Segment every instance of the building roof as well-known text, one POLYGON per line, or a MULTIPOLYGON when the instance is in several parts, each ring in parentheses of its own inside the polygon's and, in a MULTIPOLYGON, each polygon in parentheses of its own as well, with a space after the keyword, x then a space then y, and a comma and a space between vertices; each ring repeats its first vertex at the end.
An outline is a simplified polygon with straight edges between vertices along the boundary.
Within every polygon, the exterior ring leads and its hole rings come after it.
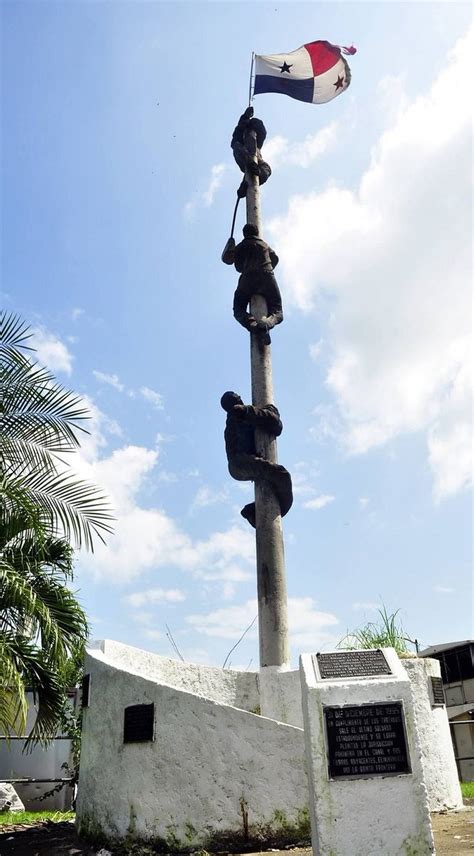
POLYGON ((449 721, 451 721, 459 716, 463 716, 463 719, 466 719, 466 716, 474 711, 474 705, 473 702, 459 705, 447 706, 446 708, 449 721))
POLYGON ((474 640, 470 639, 466 640, 447 643, 443 643, 436 645, 428 647, 419 652, 419 656, 424 657, 429 657, 439 653, 445 652, 449 650, 453 650, 467 645, 474 644, 474 640))

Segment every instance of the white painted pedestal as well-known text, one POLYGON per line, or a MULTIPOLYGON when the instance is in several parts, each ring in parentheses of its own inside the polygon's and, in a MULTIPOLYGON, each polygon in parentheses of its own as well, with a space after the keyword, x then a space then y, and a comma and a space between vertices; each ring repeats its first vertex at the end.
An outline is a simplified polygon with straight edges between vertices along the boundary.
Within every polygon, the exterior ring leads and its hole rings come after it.
POLYGON ((316 656, 307 654, 300 658, 306 758, 309 783, 313 851, 316 856, 426 856, 435 852, 430 820, 426 787, 423 782, 420 743, 417 731, 410 681, 394 649, 382 649, 392 673, 375 677, 339 678, 322 679, 315 664, 316 656), (401 774, 374 774, 365 776, 329 778, 327 739, 324 708, 401 702, 403 706, 410 772, 401 774))

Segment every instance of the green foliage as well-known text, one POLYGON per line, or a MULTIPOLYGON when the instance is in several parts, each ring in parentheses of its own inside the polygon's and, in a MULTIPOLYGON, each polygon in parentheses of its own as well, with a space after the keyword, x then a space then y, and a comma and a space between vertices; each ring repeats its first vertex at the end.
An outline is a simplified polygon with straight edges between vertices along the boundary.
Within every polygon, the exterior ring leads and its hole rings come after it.
POLYGON ((42 525, 47 533, 55 537, 64 537, 78 547, 83 544, 92 550, 94 535, 103 540, 103 533, 111 531, 112 516, 106 499, 95 486, 78 479, 68 471, 64 456, 77 450, 79 446, 78 433, 86 431, 82 424, 88 413, 78 397, 58 384, 51 372, 28 359, 23 352, 31 335, 27 326, 15 316, 2 313, 0 319, 0 487, 4 518, 8 520, 9 512, 22 510, 26 521, 42 525))
POLYGON ((56 383, 52 374, 25 356, 31 334, 25 324, 14 315, 0 313, 0 729, 5 735, 25 733, 27 708, 26 687, 33 689, 38 715, 29 742, 48 742, 65 716, 66 691, 70 683, 71 662, 84 644, 88 631, 86 617, 69 585, 73 577, 73 550, 70 543, 92 549, 94 538, 110 531, 111 516, 107 501, 95 486, 77 479, 69 470, 65 457, 79 447, 78 433, 85 430, 81 423, 88 415, 78 397, 56 383))
POLYGON ((399 610, 389 614, 383 604, 378 611, 380 618, 380 622, 369 622, 363 626, 347 633, 345 637, 339 642, 338 647, 350 650, 386 647, 393 647, 398 654, 406 654, 410 652, 407 644, 409 640, 406 635, 401 622, 396 623, 399 610))
POLYGON ((0 544, 0 726, 7 735, 11 732, 24 733, 27 707, 25 692, 27 687, 32 689, 36 697, 37 717, 30 739, 32 743, 39 741, 44 743, 53 735, 63 713, 69 659, 87 636, 88 629, 85 615, 75 596, 65 584, 72 578, 72 551, 67 541, 45 537, 41 546, 36 545, 33 534, 23 534, 5 544, 0 544), (15 693, 16 709, 11 706, 12 689, 15 693))
POLYGON ((0 812, 0 825, 22 824, 29 824, 33 825, 37 823, 46 821, 51 822, 61 822, 73 820, 75 816, 73 812, 47 811, 42 811, 30 812, 26 811, 14 812, 0 812))
POLYGON ((460 785, 463 797, 464 798, 474 799, 474 782, 461 782, 460 785))

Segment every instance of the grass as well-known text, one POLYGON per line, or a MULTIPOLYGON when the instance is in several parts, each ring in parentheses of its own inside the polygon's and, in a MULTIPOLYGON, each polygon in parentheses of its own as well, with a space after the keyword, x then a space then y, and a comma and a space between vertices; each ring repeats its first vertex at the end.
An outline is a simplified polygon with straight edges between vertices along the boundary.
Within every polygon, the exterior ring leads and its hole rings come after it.
POLYGON ((383 604, 382 608, 377 610, 380 617, 379 623, 371 622, 346 634, 337 647, 344 649, 366 649, 384 647, 393 647, 398 654, 408 654, 407 638, 401 623, 397 623, 397 617, 399 610, 389 614, 383 604))
POLYGON ((74 812, 46 811, 27 811, 5 812, 0 812, 0 825, 15 824, 34 824, 41 821, 59 822, 73 820, 75 816, 74 812))
POLYGON ((461 782, 460 784, 463 798, 474 798, 474 782, 461 782))

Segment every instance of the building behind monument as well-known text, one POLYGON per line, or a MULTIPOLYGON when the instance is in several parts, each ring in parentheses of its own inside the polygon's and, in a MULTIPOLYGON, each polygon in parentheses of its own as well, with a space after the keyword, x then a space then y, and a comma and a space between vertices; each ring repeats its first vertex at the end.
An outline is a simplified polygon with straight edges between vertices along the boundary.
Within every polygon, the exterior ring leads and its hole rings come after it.
POLYGON ((437 659, 440 663, 443 687, 448 717, 450 724, 454 750, 460 781, 474 781, 474 640, 465 640, 457 642, 438 644, 427 648, 420 652, 420 656, 437 659))

